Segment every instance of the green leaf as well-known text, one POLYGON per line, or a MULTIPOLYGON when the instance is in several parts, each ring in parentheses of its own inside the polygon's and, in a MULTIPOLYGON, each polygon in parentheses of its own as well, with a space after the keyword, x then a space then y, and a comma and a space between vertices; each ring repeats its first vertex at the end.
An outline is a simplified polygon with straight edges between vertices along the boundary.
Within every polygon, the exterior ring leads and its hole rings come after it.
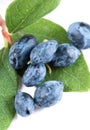
POLYGON ((6 22, 8 29, 10 33, 13 32, 15 32, 35 22, 39 19, 47 14, 57 7, 61 0, 14 0, 9 6, 7 9, 6 14, 6 22))
POLYGON ((9 49, 2 48, 4 49, 0 50, 0 130, 6 130, 9 126, 15 114, 14 103, 14 97, 18 88, 18 86, 17 88, 18 84, 17 75, 15 71, 11 66, 9 63, 8 57, 8 53, 9 49))
POLYGON ((67 35, 65 29, 59 25, 54 23, 54 22, 49 21, 51 20, 43 19, 43 18, 39 20, 35 23, 29 26, 28 26, 25 28, 21 30, 20 30, 12 35, 13 42, 14 42, 20 39, 22 35, 23 36, 25 34, 31 34, 35 35, 39 43, 40 42, 41 42, 45 39, 49 39, 47 40, 51 39, 55 39, 60 43, 66 42, 70 42, 67 37, 67 35))
MULTIPOLYGON (((65 91, 88 91, 90 88, 90 74, 88 68, 84 59, 83 55, 81 55, 79 59, 71 66, 69 67, 65 67, 55 68, 51 67, 52 71, 51 75, 50 73, 49 75, 48 70, 47 68, 47 73, 45 81, 46 80, 60 80, 64 82, 65 86, 64 92, 65 91)), ((36 36, 39 42, 41 42, 45 39, 56 39, 59 43, 68 42, 69 44, 69 40, 68 40, 66 31, 60 26, 50 21, 44 19, 40 19, 40 20, 30 26, 27 27, 21 30, 14 34, 13 33, 12 39, 13 37, 13 41, 17 41, 21 36, 22 35, 29 33, 30 33, 36 36)))

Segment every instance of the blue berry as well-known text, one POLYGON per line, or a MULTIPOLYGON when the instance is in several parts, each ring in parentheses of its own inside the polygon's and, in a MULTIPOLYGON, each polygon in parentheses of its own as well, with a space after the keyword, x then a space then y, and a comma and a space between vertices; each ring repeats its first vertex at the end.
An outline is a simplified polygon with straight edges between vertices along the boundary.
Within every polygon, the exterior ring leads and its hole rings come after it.
POLYGON ((54 56, 52 62, 51 60, 51 65, 58 67, 63 66, 67 66, 71 65, 77 60, 81 53, 80 52, 75 46, 65 43, 59 45, 57 50, 54 56))
POLYGON ((46 74, 46 68, 44 64, 42 63, 38 63, 40 64, 34 65, 31 64, 26 70, 23 76, 22 81, 27 87, 32 86, 34 86, 40 84, 41 82, 44 78, 46 74))
POLYGON ((34 111, 35 107, 34 101, 32 97, 28 94, 24 92, 19 91, 16 95, 15 98, 15 102, 14 103, 15 109, 18 114, 22 116, 28 116, 29 115, 34 111))
POLYGON ((60 81, 48 81, 44 83, 42 85, 36 89, 34 96, 34 100, 37 105, 43 107, 49 107, 56 104, 57 102, 61 100, 64 87, 63 83, 60 81))
POLYGON ((57 41, 53 40, 48 40, 50 41, 40 43, 40 44, 35 47, 31 52, 30 56, 30 60, 32 64, 37 64, 42 62, 43 63, 47 63, 51 61, 53 57, 53 56, 56 51, 58 45, 57 41))
POLYGON ((90 25, 87 24, 82 22, 76 22, 72 24, 69 26, 68 32, 68 36, 70 40, 71 40, 73 45, 80 49, 83 49, 90 48, 90 25))
POLYGON ((30 55, 31 50, 37 45, 37 41, 35 37, 32 35, 27 34, 25 35, 17 42, 12 45, 10 49, 9 55, 9 59, 10 63, 15 69, 19 69, 24 67, 30 59, 29 55, 30 55))

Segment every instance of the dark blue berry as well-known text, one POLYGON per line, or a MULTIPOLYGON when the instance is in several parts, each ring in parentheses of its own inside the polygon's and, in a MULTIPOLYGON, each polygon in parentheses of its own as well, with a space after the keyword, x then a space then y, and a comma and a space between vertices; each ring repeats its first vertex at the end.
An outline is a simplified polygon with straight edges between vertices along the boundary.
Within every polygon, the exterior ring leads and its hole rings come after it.
POLYGON ((52 62, 51 60, 51 65, 59 67, 62 66, 67 66, 71 65, 77 60, 81 53, 80 54, 79 48, 78 50, 75 46, 65 43, 59 45, 57 50, 55 54, 54 55, 52 62))
POLYGON ((40 63, 36 65, 30 65, 26 70, 23 76, 22 80, 23 84, 24 84, 28 87, 33 86, 40 84, 43 79, 45 78, 46 72, 46 68, 44 64, 42 63, 40 63))
POLYGON ((49 41, 41 43, 34 48, 31 52, 30 56, 30 60, 32 64, 37 64, 42 62, 43 63, 47 63, 51 61, 53 57, 53 56, 56 51, 58 45, 57 41, 53 40, 49 40, 49 41))
POLYGON ((61 100, 64 87, 63 83, 60 81, 48 81, 44 83, 42 85, 36 89, 34 96, 34 100, 37 105, 43 107, 48 107, 54 105, 59 101, 61 100))
POLYGON ((22 116, 28 116, 29 115, 34 111, 35 107, 34 101, 32 97, 28 94, 24 92, 19 91, 16 95, 15 98, 15 102, 14 103, 15 109, 18 114, 22 116))
POLYGON ((37 45, 37 41, 35 37, 32 35, 27 34, 25 35, 17 42, 12 45, 10 49, 9 55, 9 59, 10 63, 15 69, 19 69, 24 67, 30 59, 30 56, 29 58, 31 50, 37 45))
POLYGON ((71 40, 73 45, 80 49, 83 49, 90 48, 90 25, 87 24, 82 22, 76 22, 72 24, 69 26, 68 32, 68 36, 70 40, 71 40))

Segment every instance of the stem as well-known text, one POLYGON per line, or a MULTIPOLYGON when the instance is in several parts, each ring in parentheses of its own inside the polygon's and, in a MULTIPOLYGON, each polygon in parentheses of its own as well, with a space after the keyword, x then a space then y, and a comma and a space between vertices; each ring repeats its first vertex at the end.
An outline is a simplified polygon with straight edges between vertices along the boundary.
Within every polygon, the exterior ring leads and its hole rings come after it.
POLYGON ((44 39, 43 42, 47 42, 48 40, 49 39, 44 39))
POLYGON ((9 45, 6 39, 4 37, 4 47, 7 48, 8 48, 8 44, 9 45))
MULTIPOLYGON (((5 22, 1 16, 0 14, 0 25, 2 29, 2 31, 1 31, 4 38, 6 42, 9 42, 7 43, 12 44, 12 40, 11 36, 8 32, 7 29, 5 22)), ((6 45, 5 44, 5 46, 6 46, 6 45)))
POLYGON ((51 68, 47 63, 46 66, 48 68, 49 72, 50 75, 52 73, 52 69, 51 68))
POLYGON ((5 32, 7 31, 2 29, 2 34, 3 36, 9 44, 12 44, 12 40, 11 35, 7 32, 5 32))

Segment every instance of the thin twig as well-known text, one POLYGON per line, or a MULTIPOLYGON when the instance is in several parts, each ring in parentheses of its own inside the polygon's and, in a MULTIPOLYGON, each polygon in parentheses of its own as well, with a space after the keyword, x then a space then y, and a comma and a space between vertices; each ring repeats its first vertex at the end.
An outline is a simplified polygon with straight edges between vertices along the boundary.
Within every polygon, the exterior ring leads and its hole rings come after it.
POLYGON ((5 40, 6 38, 6 41, 10 44, 12 44, 12 39, 10 34, 8 33, 7 28, 5 22, 0 14, 0 25, 2 29, 2 34, 4 38, 5 40))

